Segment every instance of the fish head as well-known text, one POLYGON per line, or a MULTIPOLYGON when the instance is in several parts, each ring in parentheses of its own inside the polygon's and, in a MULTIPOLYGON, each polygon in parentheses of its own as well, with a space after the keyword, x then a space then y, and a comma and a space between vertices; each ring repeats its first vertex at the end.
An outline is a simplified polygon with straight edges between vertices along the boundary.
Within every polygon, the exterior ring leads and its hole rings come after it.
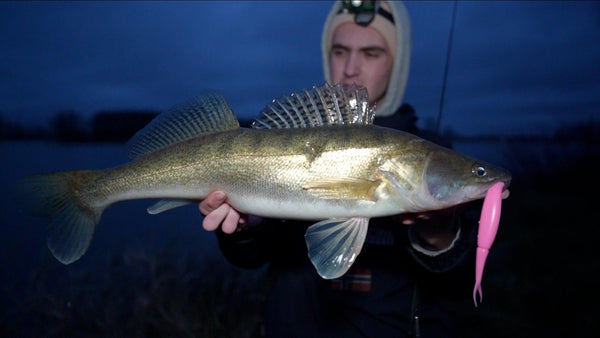
POLYGON ((429 195, 431 199, 442 207, 448 207, 484 198, 487 191, 491 186, 498 182, 503 182, 505 187, 503 193, 503 198, 508 197, 509 192, 508 187, 512 177, 509 171, 498 166, 479 160, 469 157, 446 148, 440 148, 430 152, 426 159, 422 177, 423 188, 429 195))

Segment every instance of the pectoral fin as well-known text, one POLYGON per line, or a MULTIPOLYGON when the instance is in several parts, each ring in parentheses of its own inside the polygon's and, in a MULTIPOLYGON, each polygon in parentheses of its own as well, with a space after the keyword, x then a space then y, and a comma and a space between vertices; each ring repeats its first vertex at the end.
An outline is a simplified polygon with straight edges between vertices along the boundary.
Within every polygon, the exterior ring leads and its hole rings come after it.
POLYGON ((182 199, 168 200, 164 199, 166 200, 161 200, 147 208, 147 212, 152 215, 160 213, 169 210, 189 204, 195 202, 194 200, 182 199))
POLYGON ((309 227, 305 235, 309 256, 312 262, 320 276, 326 279, 331 279, 340 277, 351 267, 361 250, 366 237, 368 226, 369 218, 363 217, 354 217, 349 219, 330 219, 319 222, 309 227))
POLYGON ((375 181, 356 178, 330 178, 311 182, 305 184, 303 188, 307 190, 312 194, 318 197, 326 199, 345 199, 360 200, 375 201, 375 190, 380 183, 379 179, 375 181))

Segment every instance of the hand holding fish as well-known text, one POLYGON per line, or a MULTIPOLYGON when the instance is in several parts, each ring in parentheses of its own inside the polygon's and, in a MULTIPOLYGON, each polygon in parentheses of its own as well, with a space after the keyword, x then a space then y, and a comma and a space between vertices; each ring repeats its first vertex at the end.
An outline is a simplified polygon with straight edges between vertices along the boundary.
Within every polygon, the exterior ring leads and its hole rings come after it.
POLYGON ((458 212, 454 206, 450 208, 428 212, 412 213, 405 213, 394 217, 401 219, 401 223, 410 227, 414 238, 416 238, 421 246, 427 250, 438 251, 446 249, 450 247, 457 236, 458 228, 454 219, 458 212))
POLYGON ((199 203, 199 211, 205 216, 203 222, 203 228, 208 231, 215 231, 220 225, 223 232, 229 234, 233 233, 238 229, 240 225, 246 224, 247 219, 247 215, 241 214, 227 203, 226 202, 226 194, 222 191, 214 191, 199 203))

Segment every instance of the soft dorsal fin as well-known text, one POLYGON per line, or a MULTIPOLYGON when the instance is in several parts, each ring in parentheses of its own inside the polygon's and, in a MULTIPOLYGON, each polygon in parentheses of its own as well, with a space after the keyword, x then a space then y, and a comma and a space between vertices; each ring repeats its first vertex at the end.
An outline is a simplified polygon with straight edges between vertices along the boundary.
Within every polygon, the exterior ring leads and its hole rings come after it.
POLYGON ((369 108, 367 88, 359 88, 355 86, 345 89, 339 84, 332 86, 326 82, 325 85, 298 93, 293 93, 275 100, 261 111, 261 115, 253 122, 252 127, 259 129, 304 128, 332 125, 357 124, 372 124, 375 114, 374 110, 369 108))
POLYGON ((142 154, 148 153, 171 144, 179 142, 206 133, 224 131, 239 128, 239 123, 223 95, 213 90, 205 90, 192 99, 173 107, 155 118, 145 127, 136 133, 129 142, 129 157, 134 158, 142 154))

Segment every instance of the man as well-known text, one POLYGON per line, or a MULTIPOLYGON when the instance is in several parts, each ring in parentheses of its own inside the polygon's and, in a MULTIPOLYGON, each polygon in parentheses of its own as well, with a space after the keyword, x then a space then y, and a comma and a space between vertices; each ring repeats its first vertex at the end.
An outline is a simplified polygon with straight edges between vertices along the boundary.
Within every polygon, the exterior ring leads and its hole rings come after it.
MULTIPOLYGON (((445 292, 453 292, 455 276, 447 271, 462 261, 471 248, 470 223, 454 209, 424 214, 406 214, 372 220, 363 250, 350 270, 342 277, 332 280, 321 279, 310 263, 304 241, 304 233, 310 222, 267 220, 240 214, 226 203, 226 194, 217 190, 200 203, 200 210, 205 216, 202 226, 209 231, 216 231, 223 254, 230 262, 241 267, 254 268, 269 263, 270 292, 265 304, 265 333, 269 336, 345 336, 390 336, 399 337, 413 335, 447 337, 453 334, 452 324, 437 306, 438 297, 445 292)), ((368 2, 355 8, 349 0, 335 3, 325 23, 322 38, 323 66, 326 81, 347 86, 354 84, 367 88, 371 105, 375 105, 375 124, 399 129, 418 134, 414 112, 408 105, 400 106, 408 75, 410 48, 410 20, 401 2, 368 2)), ((469 295, 467 284, 464 294, 469 295)))

